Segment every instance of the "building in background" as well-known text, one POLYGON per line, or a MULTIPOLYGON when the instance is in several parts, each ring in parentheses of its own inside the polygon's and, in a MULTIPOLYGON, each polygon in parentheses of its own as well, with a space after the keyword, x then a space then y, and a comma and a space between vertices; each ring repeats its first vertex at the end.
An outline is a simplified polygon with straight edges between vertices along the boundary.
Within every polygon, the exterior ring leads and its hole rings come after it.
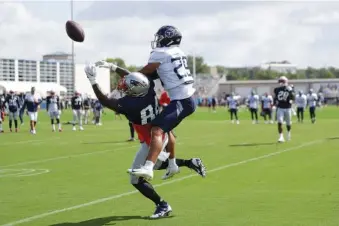
MULTIPOLYGON (((49 90, 53 90, 64 97, 69 98, 74 94, 75 88, 81 93, 89 93, 94 96, 91 88, 84 73, 84 65, 76 65, 75 78, 73 76, 73 66, 72 61, 69 60, 69 54, 61 53, 58 54, 49 54, 42 57, 46 60, 39 61, 16 59, 0 59, 0 90, 11 90, 21 92, 29 92, 33 85, 40 94, 40 95, 45 96, 49 90)), ((105 92, 110 93, 110 75, 108 69, 98 69, 99 84, 105 92)))
POLYGON ((63 52, 54 52, 54 53, 43 55, 43 61, 53 60, 58 61, 70 61, 71 63, 72 59, 72 54, 70 54, 63 52))
POLYGON ((264 63, 260 65, 260 68, 264 70, 270 70, 282 73, 296 73, 297 69, 297 65, 291 63, 287 61, 283 61, 281 62, 270 62, 264 63))

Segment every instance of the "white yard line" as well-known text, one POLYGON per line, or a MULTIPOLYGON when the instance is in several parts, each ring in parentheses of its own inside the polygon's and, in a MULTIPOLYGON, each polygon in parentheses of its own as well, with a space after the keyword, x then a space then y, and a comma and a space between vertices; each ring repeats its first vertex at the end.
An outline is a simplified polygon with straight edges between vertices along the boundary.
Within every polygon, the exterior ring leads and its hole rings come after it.
POLYGON ((78 157, 91 155, 104 153, 116 151, 126 149, 138 147, 137 145, 133 145, 133 146, 119 148, 107 150, 100 151, 90 152, 79 154, 70 155, 66 156, 62 156, 53 158, 45 159, 40 160, 23 162, 9 165, 0 166, 0 168, 5 168, 17 166, 27 165, 31 164, 42 163, 59 160, 64 159, 73 158, 78 157))
MULTIPOLYGON (((58 157, 45 159, 30 161, 18 163, 14 163, 14 164, 0 166, 0 169, 3 168, 13 167, 39 163, 43 163, 47 162, 60 160, 64 159, 71 158, 86 156, 90 155, 99 154, 116 151, 126 149, 138 147, 140 145, 132 145, 134 146, 120 147, 122 148, 111 149, 107 150, 90 152, 84 153, 58 157)), ((179 142, 180 140, 184 140, 197 139, 194 137, 185 137, 183 138, 178 138, 179 142)), ((121 145, 121 143, 114 143, 110 145, 121 145)), ((209 136, 205 136, 204 138, 209 138, 209 136)), ((181 143, 177 143, 179 144, 183 144, 182 141, 181 143)), ((63 142, 63 144, 66 144, 66 142, 63 142)), ((34 140, 37 141, 39 140, 34 140)))
MULTIPOLYGON (((3 226, 13 226, 29 222, 43 218, 60 213, 78 209, 85 207, 94 205, 123 197, 132 195, 138 193, 138 190, 132 191, 104 198, 85 203, 70 207, 51 211, 41 214, 26 218, 16 221, 2 225, 3 226)), ((315 144, 323 142, 325 140, 317 140, 315 141, 309 142, 282 150, 274 152, 257 157, 252 158, 238 162, 229 164, 222 166, 218 167, 208 171, 210 173, 220 171, 232 167, 252 162, 272 157, 281 154, 285 152, 296 150, 305 147, 315 144)), ((190 175, 175 179, 162 183, 156 185, 153 187, 159 187, 171 184, 194 177, 199 176, 196 174, 190 174, 190 175)))

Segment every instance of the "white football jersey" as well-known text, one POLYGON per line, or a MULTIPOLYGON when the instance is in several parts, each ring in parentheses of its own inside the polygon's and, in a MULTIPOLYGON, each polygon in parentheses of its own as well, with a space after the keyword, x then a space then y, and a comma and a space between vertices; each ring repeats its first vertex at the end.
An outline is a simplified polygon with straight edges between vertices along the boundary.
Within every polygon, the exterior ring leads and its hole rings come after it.
POLYGON ((48 107, 48 111, 51 112, 55 112, 59 110, 58 107, 58 97, 56 96, 54 96, 49 99, 50 102, 48 107))
POLYGON ((227 102, 230 109, 237 109, 238 103, 238 98, 229 96, 227 99, 227 102))
POLYGON ((307 98, 308 104, 310 107, 315 107, 318 99, 317 94, 313 93, 312 94, 308 94, 307 98))
POLYGON ((298 108, 305 108, 307 103, 307 99, 306 95, 303 94, 301 95, 298 94, 295 99, 295 102, 298 108))
POLYGON ((148 63, 161 63, 157 71, 160 79, 164 88, 168 93, 171 100, 178 100, 185 99, 190 97, 194 94, 195 90, 193 87, 194 80, 188 68, 187 61, 187 57, 183 51, 177 46, 171 47, 157 48, 152 51, 148 63))
POLYGON ((257 95, 250 95, 248 98, 248 104, 250 108, 256 109, 258 108, 259 100, 259 96, 257 95))
POLYGON ((271 108, 271 107, 273 103, 273 99, 271 95, 267 95, 269 96, 263 96, 262 99, 263 109, 267 109, 271 108))

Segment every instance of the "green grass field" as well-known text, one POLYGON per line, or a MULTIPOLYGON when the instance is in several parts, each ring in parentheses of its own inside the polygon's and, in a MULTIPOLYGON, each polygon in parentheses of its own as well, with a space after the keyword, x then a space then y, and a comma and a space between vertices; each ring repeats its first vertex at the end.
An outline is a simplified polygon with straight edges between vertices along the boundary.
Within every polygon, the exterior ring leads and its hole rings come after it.
MULTIPOLYGON (((154 205, 137 193, 129 183, 128 169, 139 146, 138 142, 130 143, 124 142, 129 136, 129 129, 126 120, 115 120, 112 112, 104 116, 103 126, 99 127, 91 125, 85 126, 85 131, 71 131, 71 125, 65 125, 63 133, 52 133, 46 113, 40 112, 40 120, 35 137, 28 133, 27 117, 26 123, 18 134, 5 133, 0 135, 0 225, 69 226, 129 225, 134 226, 172 225, 179 226, 189 225, 256 226, 339 226, 339 108, 329 107, 317 111, 318 119, 316 124, 311 124, 307 114, 304 124, 293 124, 292 133, 292 141, 281 144, 275 143, 278 137, 276 126, 263 124, 252 125, 247 110, 240 114, 241 125, 230 124, 227 114, 224 109, 218 109, 217 114, 210 113, 205 109, 200 109, 176 129, 177 139, 177 158, 201 157, 208 169, 207 178, 202 178, 184 167, 172 180, 164 181, 160 179, 164 172, 157 171, 153 182, 164 199, 170 203, 173 209, 172 217, 153 221, 146 219, 154 210, 154 205)), ((63 121, 71 120, 71 113, 65 113, 61 116, 63 121)), ((6 121, 5 128, 8 132, 6 121)))

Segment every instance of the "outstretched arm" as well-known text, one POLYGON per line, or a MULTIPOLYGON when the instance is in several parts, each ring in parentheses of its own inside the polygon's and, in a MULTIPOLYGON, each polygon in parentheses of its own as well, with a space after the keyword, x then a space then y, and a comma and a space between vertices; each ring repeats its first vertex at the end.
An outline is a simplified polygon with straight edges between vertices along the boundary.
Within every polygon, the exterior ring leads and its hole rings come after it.
POLYGON ((108 108, 114 111, 119 112, 118 101, 117 99, 113 98, 108 98, 101 90, 98 84, 93 84, 92 87, 95 94, 99 101, 103 106, 108 108))

